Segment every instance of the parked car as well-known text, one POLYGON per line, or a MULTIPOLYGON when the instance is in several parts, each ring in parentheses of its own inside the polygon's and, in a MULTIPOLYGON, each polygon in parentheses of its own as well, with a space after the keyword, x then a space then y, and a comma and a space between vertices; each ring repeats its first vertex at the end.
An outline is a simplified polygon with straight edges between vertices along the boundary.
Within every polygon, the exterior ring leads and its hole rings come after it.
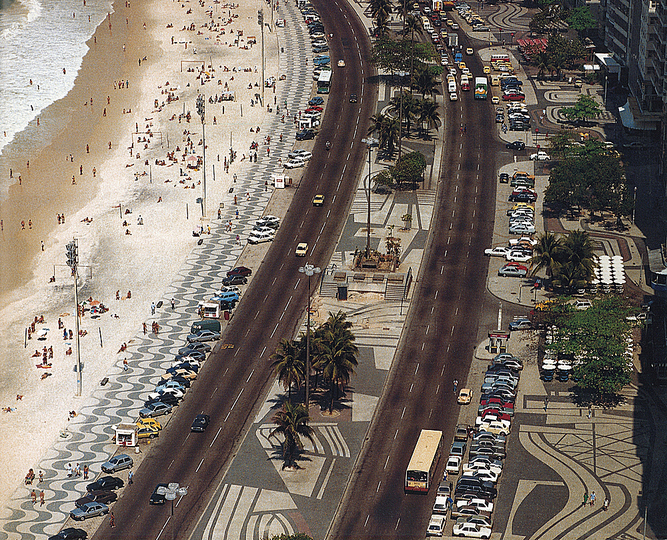
POLYGON ((246 284, 247 282, 247 278, 243 276, 237 275, 233 275, 235 276, 230 276, 223 278, 222 283, 223 286, 238 285, 246 284))
POLYGON ((296 140, 300 141, 313 139, 315 136, 314 130, 310 129, 304 129, 296 133, 296 140))
MULTIPOLYGON (((184 347, 183 347, 178 350, 178 355, 187 355, 191 351, 196 351, 204 353, 209 353, 212 347, 208 344, 200 342, 193 343, 189 343, 184 347)), ((225 292, 224 290, 219 292, 225 292)))
POLYGON ((484 254, 488 256, 500 256, 504 257, 510 252, 510 248, 503 246, 496 246, 496 247, 485 249, 485 250, 484 254))
POLYGON ((439 514, 446 515, 448 511, 447 496, 441 495, 436 495, 435 503, 432 510, 433 514, 439 514))
POLYGON ((525 148, 525 143, 522 141, 518 141, 518 140, 506 144, 506 148, 508 149, 517 150, 524 150, 525 148))
POLYGON ((88 493, 84 496, 80 498, 75 501, 75 506, 80 507, 88 503, 93 502, 97 502, 109 505, 108 504, 117 500, 117 494, 112 491, 106 490, 96 491, 88 493))
POLYGON ((546 152, 542 151, 537 151, 539 152, 530 155, 530 160, 536 160, 540 161, 545 160, 549 160, 551 159, 549 155, 546 152))
POLYGON ((492 471, 499 475, 502 473, 502 468, 491 464, 491 462, 480 461, 470 461, 467 463, 463 464, 462 469, 464 475, 473 475, 479 471, 492 471))
POLYGON ((466 449, 466 442, 458 441, 453 441, 450 451, 450 456, 457 456, 462 459, 464 457, 466 449))
POLYGON ((105 504, 97 502, 89 502, 80 507, 76 507, 75 509, 70 512, 70 517, 75 520, 81 521, 89 518, 103 515, 109 513, 109 507, 105 504))
POLYGON ((472 398, 473 392, 470 388, 464 388, 460 390, 459 395, 457 399, 458 404, 468 404, 470 403, 472 398))
POLYGON ((160 402, 154 402, 149 404, 144 408, 139 411, 139 415, 143 418, 148 417, 154 417, 163 415, 171 413, 173 406, 166 403, 160 402))
POLYGON ((121 479, 116 477, 110 476, 104 476, 91 483, 86 486, 86 490, 90 492, 108 490, 114 490, 124 486, 124 481, 121 479))
POLYGON ((508 230, 509 234, 516 234, 520 235, 525 234, 533 234, 537 231, 533 224, 525 222, 520 222, 511 225, 508 230))
POLYGON ((252 271, 251 269, 244 266, 240 266, 233 268, 226 273, 227 277, 233 276, 236 275, 240 275, 246 277, 252 275, 252 271))
POLYGON ((48 540, 86 540, 88 536, 87 532, 81 529, 68 527, 68 528, 63 529, 55 535, 49 537, 48 540))
POLYGON ((187 340, 189 342, 204 342, 218 340, 221 338, 220 332, 216 332, 211 330, 201 330, 194 334, 188 335, 187 340))
POLYGON ((453 528, 453 535, 463 537, 476 538, 489 539, 491 534, 491 528, 477 523, 465 522, 460 523, 457 521, 453 528))
POLYGON ((152 426, 142 426, 137 428, 136 432, 138 439, 153 439, 159 436, 159 430, 152 426))
POLYGON ((191 427, 191 431, 196 432, 204 432, 210 423, 210 419, 209 415, 205 414, 198 414, 193 421, 191 427))
POLYGON ((455 475, 459 473, 461 463, 462 459, 460 456, 454 456, 450 455, 447 462, 445 471, 450 474, 454 474, 455 475))
POLYGON ((249 236, 248 241, 249 244, 257 244, 274 241, 274 234, 270 233, 263 232, 259 232, 255 231, 249 236))
POLYGON ((521 318, 513 320, 509 324, 509 329, 512 331, 527 330, 532 328, 532 322, 527 318, 521 318))
POLYGON ((432 515, 427 528, 427 536, 435 536, 442 537, 444 532, 446 517, 441 515, 432 515))
POLYGON ((120 454, 111 458, 106 462, 102 464, 101 468, 103 472, 110 473, 118 472, 118 471, 130 468, 132 468, 133 464, 133 459, 126 454, 120 454))
POLYGON ((517 250, 513 250, 508 252, 505 256, 506 260, 512 262, 529 262, 533 257, 532 253, 527 253, 523 251, 517 250))
POLYGON ((470 428, 467 424, 457 424, 455 431, 454 440, 459 441, 467 441, 469 436, 470 428))
POLYGON ((499 276, 512 277, 526 277, 528 272, 528 268, 524 266, 505 265, 499 269, 498 274, 499 276))

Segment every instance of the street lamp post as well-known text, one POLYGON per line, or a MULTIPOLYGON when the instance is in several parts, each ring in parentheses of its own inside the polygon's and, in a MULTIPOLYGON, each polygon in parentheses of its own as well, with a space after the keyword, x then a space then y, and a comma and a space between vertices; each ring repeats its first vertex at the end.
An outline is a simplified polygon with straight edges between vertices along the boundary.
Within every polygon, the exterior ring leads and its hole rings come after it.
POLYGON ((361 140, 366 144, 368 149, 368 174, 366 177, 368 181, 366 186, 366 180, 364 183, 364 187, 367 199, 367 232, 366 253, 366 257, 369 257, 370 253, 370 242, 371 220, 370 188, 371 166, 371 151, 373 147, 378 145, 379 140, 370 137, 361 140))
MULTIPOLYGON (((168 486, 161 486, 157 488, 157 494, 162 495, 166 498, 164 499, 171 501, 171 515, 170 519, 173 521, 174 511, 174 501, 177 496, 182 497, 187 495, 187 487, 180 487, 178 483, 169 483, 168 486)), ((175 534, 176 530, 175 524, 172 524, 172 538, 175 538, 175 534)))
POLYGON ((66 264, 70 267, 74 281, 75 312, 76 352, 76 362, 77 384, 76 396, 82 396, 82 375, 80 355, 79 311, 78 296, 78 246, 76 240, 73 240, 66 245, 66 264))
POLYGON ((314 274, 318 274, 321 272, 321 268, 308 264, 307 264, 302 267, 299 267, 299 272, 304 273, 308 278, 308 288, 307 311, 307 323, 306 346, 306 356, 305 379, 305 406, 307 410, 309 407, 310 383, 310 325, 311 303, 311 278, 314 274))
POLYGON ((205 104, 204 97, 200 94, 199 94, 196 101, 196 105, 197 111, 201 119, 202 125, 203 160, 203 178, 202 217, 206 218, 207 214, 206 213, 206 156, 205 149, 206 151, 205 134, 205 104))

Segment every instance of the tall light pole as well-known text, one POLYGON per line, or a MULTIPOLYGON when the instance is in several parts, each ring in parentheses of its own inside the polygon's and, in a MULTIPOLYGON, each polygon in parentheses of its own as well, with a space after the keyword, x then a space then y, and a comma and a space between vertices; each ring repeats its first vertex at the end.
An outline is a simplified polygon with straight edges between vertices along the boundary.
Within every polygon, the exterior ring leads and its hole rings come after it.
MULTIPOLYGON (((180 487, 178 483, 169 483, 168 486, 162 486, 158 487, 156 491, 158 495, 163 495, 165 499, 171 501, 171 519, 173 522, 174 508, 174 501, 177 496, 182 497, 187 495, 187 487, 180 487)), ((172 524, 172 538, 175 538, 175 531, 176 529, 175 524, 172 524)))
POLYGON ((307 311, 307 323, 306 346, 306 357, 305 380, 305 406, 308 411, 309 406, 310 386, 310 325, 311 303, 311 278, 314 274, 318 274, 321 272, 321 268, 308 264, 307 264, 302 267, 299 267, 299 272, 304 273, 308 278, 308 288, 307 311))
POLYGON ((206 151, 205 134, 205 101, 203 95, 199 94, 196 101, 196 106, 197 112, 201 118, 202 126, 203 159, 203 186, 202 209, 202 217, 207 218, 206 207, 206 156, 205 149, 206 151))
POLYGON ((258 11, 258 23, 260 27, 261 31, 261 74, 262 78, 261 83, 261 88, 262 108, 264 105, 264 99, 265 77, 265 60, 264 37, 264 19, 263 8, 258 11))
POLYGON ((77 385, 76 396, 82 396, 82 375, 80 355, 80 338, 79 315, 78 290, 78 246, 75 239, 66 245, 66 263, 71 269, 72 275, 74 279, 75 314, 76 350, 76 363, 77 385))
POLYGON ((365 180, 364 187, 367 199, 367 232, 366 253, 366 257, 369 257, 370 253, 371 210, 370 197, 370 188, 371 166, 371 151, 373 147, 378 145, 378 140, 370 137, 361 140, 366 144, 368 149, 368 174, 366 178, 369 180, 367 186, 365 180))

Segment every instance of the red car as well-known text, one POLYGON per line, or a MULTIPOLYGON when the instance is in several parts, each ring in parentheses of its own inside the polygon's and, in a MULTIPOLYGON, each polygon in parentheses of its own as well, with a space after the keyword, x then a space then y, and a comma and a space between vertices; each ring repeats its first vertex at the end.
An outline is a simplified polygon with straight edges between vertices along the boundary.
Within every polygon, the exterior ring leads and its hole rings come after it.
POLYGON ((239 266, 234 268, 227 272, 227 277, 238 276, 247 277, 251 275, 252 274, 252 270, 248 268, 243 266, 239 266))
POLYGON ((504 413, 497 409, 485 409, 479 416, 483 419, 490 415, 496 417, 497 420, 504 420, 511 421, 511 417, 508 414, 504 413))
POLYGON ((493 397, 480 400, 480 405, 485 407, 488 406, 497 405, 501 407, 512 407, 515 405, 511 402, 506 401, 501 398, 497 397, 493 397))
POLYGON ((522 101, 525 99, 525 95, 521 94, 505 94, 501 97, 505 101, 522 101))
POLYGON ((307 112, 322 112, 323 110, 323 108, 319 106, 311 106, 304 111, 307 112))

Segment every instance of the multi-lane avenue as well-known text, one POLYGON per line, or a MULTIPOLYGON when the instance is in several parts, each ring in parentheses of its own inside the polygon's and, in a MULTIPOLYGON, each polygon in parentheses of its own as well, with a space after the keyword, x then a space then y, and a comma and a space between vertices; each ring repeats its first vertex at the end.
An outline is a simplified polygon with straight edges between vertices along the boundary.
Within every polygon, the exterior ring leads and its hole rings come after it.
MULTIPOLYGON (((106 519, 94 538, 131 540, 156 538, 168 531, 178 531, 178 538, 185 538, 226 470, 259 402, 272 378, 269 358, 281 338, 292 338, 304 312, 308 288, 306 278, 297 271, 305 262, 326 265, 345 219, 365 153, 365 146, 360 140, 367 135, 368 119, 374 111, 377 90, 369 81, 373 74, 370 64, 370 44, 364 27, 345 2, 317 2, 321 17, 332 36, 330 40, 332 63, 342 57, 345 61, 344 75, 334 77, 320 134, 316 140, 311 161, 273 243, 221 340, 234 347, 214 351, 203 367, 195 384, 135 474, 133 485, 114 506, 115 528, 106 519), (188 496, 179 501, 178 512, 171 519, 169 506, 149 506, 148 501, 157 482, 175 482, 188 487, 188 496), (209 414, 212 422, 205 433, 190 433, 192 418, 201 411, 209 414), (307 241, 309 248, 305 259, 295 257, 296 244, 307 241), (325 194, 325 207, 313 207, 312 200, 316 194, 325 194), (358 103, 349 103, 350 92, 359 95, 358 103), (325 150, 325 140, 332 142, 332 150, 325 150)), ((211 290, 220 285, 219 281, 211 284, 211 290)))
MULTIPOLYGON (((496 142, 489 137, 492 110, 490 102, 474 100, 469 91, 446 105, 443 160, 438 187, 438 205, 410 313, 389 378, 370 429, 368 440, 358 460, 345 496, 329 535, 331 539, 423 538, 434 497, 403 493, 405 471, 421 429, 435 429, 444 431, 445 446, 451 441, 458 412, 452 383, 454 379, 465 380, 475 346, 479 340, 479 323, 484 311, 484 297, 487 266, 483 253, 492 236, 495 199, 495 174, 494 155, 496 142)), ((478 58, 466 57, 474 74, 482 71, 478 58)), ((440 478, 445 464, 442 458, 436 476, 440 478)))

